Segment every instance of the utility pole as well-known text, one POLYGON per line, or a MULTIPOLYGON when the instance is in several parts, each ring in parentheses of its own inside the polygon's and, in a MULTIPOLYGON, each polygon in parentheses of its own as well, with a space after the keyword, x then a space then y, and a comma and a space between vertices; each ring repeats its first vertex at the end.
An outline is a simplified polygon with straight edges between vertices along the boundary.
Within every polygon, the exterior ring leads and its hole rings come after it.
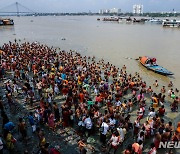
POLYGON ((19 13, 19 9, 18 4, 19 6, 18 2, 15 3, 17 11, 17 16, 19 17, 20 16, 19 13))

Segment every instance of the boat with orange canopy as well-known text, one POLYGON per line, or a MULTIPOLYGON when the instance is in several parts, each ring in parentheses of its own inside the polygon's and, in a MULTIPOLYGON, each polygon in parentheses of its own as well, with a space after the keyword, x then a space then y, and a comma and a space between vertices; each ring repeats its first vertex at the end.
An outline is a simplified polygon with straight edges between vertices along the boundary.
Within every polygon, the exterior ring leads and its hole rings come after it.
POLYGON ((173 73, 164 68, 163 67, 156 64, 156 58, 146 57, 148 56, 142 56, 144 57, 139 57, 139 60, 142 65, 148 69, 154 71, 156 73, 158 73, 164 75, 173 75, 173 73))

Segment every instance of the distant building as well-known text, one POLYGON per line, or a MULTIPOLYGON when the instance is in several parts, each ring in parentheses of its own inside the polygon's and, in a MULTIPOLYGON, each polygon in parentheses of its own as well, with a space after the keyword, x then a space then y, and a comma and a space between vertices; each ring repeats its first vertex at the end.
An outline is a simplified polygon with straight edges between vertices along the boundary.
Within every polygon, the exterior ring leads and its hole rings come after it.
POLYGON ((99 11, 99 14, 103 14, 103 10, 101 8, 99 11))
POLYGON ((112 8, 111 10, 110 8, 110 13, 113 13, 117 14, 121 13, 121 9, 116 8, 112 8))
POLYGON ((133 13, 136 14, 143 14, 143 5, 138 4, 140 5, 135 4, 137 5, 133 5, 133 13))
POLYGON ((99 14, 102 14, 109 13, 109 10, 105 9, 101 9, 100 11, 99 9, 99 14))
POLYGON ((110 11, 111 10, 107 9, 106 8, 105 13, 110 13, 110 11))
POLYGON ((115 8, 111 8, 113 9, 103 9, 99 10, 99 14, 109 14, 107 13, 117 14, 121 13, 121 9, 115 8))

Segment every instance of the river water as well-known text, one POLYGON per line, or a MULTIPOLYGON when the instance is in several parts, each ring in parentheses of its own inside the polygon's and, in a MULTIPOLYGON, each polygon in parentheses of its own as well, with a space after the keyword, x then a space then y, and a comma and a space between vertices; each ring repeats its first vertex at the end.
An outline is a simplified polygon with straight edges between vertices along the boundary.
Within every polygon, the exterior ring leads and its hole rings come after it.
POLYGON ((147 83, 151 86, 156 79, 160 82, 160 89, 164 84, 166 87, 171 80, 179 90, 180 88, 180 28, 163 28, 162 25, 152 24, 144 23, 146 24, 128 24, 124 22, 120 23, 114 22, 109 22, 97 21, 98 16, 62 16, 58 17, 54 16, 47 16, 43 17, 13 17, 15 24, 14 26, 0 26, 0 46, 4 43, 15 39, 23 41, 36 41, 47 44, 51 46, 58 47, 62 49, 69 50, 69 49, 76 50, 84 55, 96 56, 99 59, 104 58, 105 61, 108 61, 120 68, 125 64, 127 67, 128 72, 134 73, 139 72, 147 83), (147 70, 134 59, 144 55, 151 56, 157 58, 157 63, 162 66, 176 74, 171 77, 166 77, 147 70), (126 59, 126 57, 134 58, 132 59, 126 59), (67 40, 62 40, 63 37, 67 40))

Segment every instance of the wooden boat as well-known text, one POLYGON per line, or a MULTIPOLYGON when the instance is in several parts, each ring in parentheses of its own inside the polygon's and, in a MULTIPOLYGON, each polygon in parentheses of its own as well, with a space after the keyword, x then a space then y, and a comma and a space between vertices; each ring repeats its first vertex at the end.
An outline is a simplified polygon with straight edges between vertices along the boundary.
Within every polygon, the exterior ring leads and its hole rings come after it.
POLYGON ((173 75, 173 73, 164 68, 163 67, 156 64, 156 58, 152 58, 145 56, 141 57, 139 57, 139 60, 141 64, 149 70, 154 71, 156 73, 158 73, 164 75, 173 75))
POLYGON ((135 23, 145 23, 146 19, 142 18, 143 19, 138 19, 134 18, 133 21, 135 23))
POLYGON ((14 21, 11 19, 3 19, 3 24, 6 25, 14 25, 14 21))
POLYGON ((133 21, 130 17, 126 19, 126 22, 132 22, 133 21))

